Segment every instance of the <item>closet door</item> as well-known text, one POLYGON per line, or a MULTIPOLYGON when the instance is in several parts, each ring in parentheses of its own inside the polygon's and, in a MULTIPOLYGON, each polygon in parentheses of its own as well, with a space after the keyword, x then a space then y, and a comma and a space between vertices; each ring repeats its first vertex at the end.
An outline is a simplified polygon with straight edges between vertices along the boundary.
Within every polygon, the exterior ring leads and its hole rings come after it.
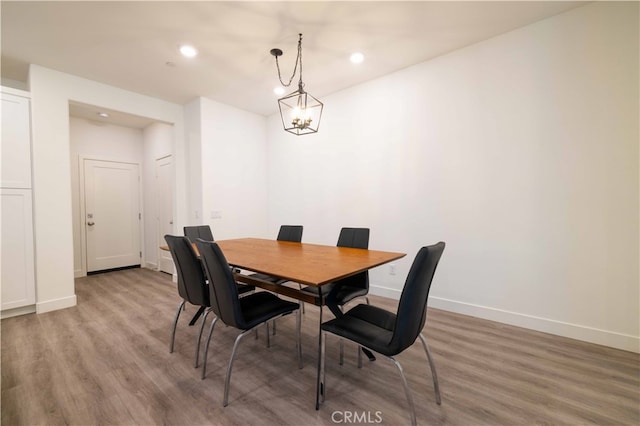
POLYGON ((6 310, 35 304, 34 250, 33 239, 32 204, 31 189, 1 189, 1 226, 0 230, 1 238, 0 266, 1 272, 1 309, 6 310))

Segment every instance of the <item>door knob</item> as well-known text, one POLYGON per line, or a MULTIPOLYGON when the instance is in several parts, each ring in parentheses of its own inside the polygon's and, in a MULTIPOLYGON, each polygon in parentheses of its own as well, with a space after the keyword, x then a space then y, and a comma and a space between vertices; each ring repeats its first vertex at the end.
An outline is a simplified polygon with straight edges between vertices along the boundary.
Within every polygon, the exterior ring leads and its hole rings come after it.
POLYGON ((87 222, 88 227, 89 226, 92 226, 96 224, 93 222, 87 222))
POLYGON ((172 219, 169 223, 169 224, 173 224, 173 223, 172 219))

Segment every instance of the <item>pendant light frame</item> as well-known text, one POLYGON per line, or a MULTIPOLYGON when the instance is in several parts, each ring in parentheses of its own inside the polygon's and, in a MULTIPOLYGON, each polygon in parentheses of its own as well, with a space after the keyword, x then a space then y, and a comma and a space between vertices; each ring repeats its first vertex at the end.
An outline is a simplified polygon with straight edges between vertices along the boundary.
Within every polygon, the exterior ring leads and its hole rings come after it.
POLYGON ((297 90, 279 99, 278 102, 280 114, 284 130, 298 136, 308 134, 317 133, 319 127, 323 109, 323 103, 313 96, 304 90, 304 84, 302 80, 302 34, 299 34, 298 51, 293 73, 288 83, 282 81, 278 58, 283 54, 282 50, 275 48, 269 52, 275 57, 278 74, 281 84, 286 87, 289 87, 299 67, 299 78, 297 90))

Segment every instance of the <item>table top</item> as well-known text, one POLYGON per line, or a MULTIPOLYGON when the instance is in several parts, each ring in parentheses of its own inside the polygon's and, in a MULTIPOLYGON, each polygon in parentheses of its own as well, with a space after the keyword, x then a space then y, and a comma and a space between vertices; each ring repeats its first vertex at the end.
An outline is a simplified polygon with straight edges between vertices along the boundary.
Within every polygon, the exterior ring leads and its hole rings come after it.
POLYGON ((404 257, 405 253, 392 252, 291 242, 252 238, 237 239, 216 241, 226 257, 229 264, 244 269, 275 276, 307 285, 318 286, 343 278, 404 257))

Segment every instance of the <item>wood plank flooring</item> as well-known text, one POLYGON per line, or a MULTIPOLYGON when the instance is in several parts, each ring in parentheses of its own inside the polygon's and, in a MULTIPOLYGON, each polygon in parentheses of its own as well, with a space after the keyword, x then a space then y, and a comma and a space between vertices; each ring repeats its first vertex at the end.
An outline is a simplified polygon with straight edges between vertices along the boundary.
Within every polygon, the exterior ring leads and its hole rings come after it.
MULTIPOLYGON (((195 345, 200 324, 189 328, 188 322, 197 309, 191 305, 182 314, 178 325, 174 354, 168 352, 169 335, 175 311, 180 301, 169 275, 137 268, 76 279, 77 307, 38 315, 33 314, 1 320, 1 425, 157 425, 313 425, 350 424, 356 414, 358 422, 394 425, 409 424, 406 399, 394 366, 381 357, 357 370, 356 347, 345 344, 345 365, 338 365, 338 340, 329 336, 327 343, 327 400, 318 412, 314 408, 316 369, 318 308, 307 305, 303 321, 304 369, 297 369, 295 354, 295 319, 292 315, 278 320, 277 335, 271 338, 271 348, 266 348, 263 328, 258 340, 248 336, 241 344, 233 368, 229 405, 222 408, 223 386, 228 360, 237 331, 217 323, 209 354, 207 379, 200 380, 200 369, 193 368, 195 345)), ((522 425, 539 424, 562 425, 640 425, 640 355, 452 313, 430 309, 424 331, 437 365, 442 395, 442 406, 436 405, 429 367, 419 341, 397 358, 403 366, 416 403, 418 425, 522 425)), ((371 303, 395 311, 396 301, 372 296, 371 303)))

